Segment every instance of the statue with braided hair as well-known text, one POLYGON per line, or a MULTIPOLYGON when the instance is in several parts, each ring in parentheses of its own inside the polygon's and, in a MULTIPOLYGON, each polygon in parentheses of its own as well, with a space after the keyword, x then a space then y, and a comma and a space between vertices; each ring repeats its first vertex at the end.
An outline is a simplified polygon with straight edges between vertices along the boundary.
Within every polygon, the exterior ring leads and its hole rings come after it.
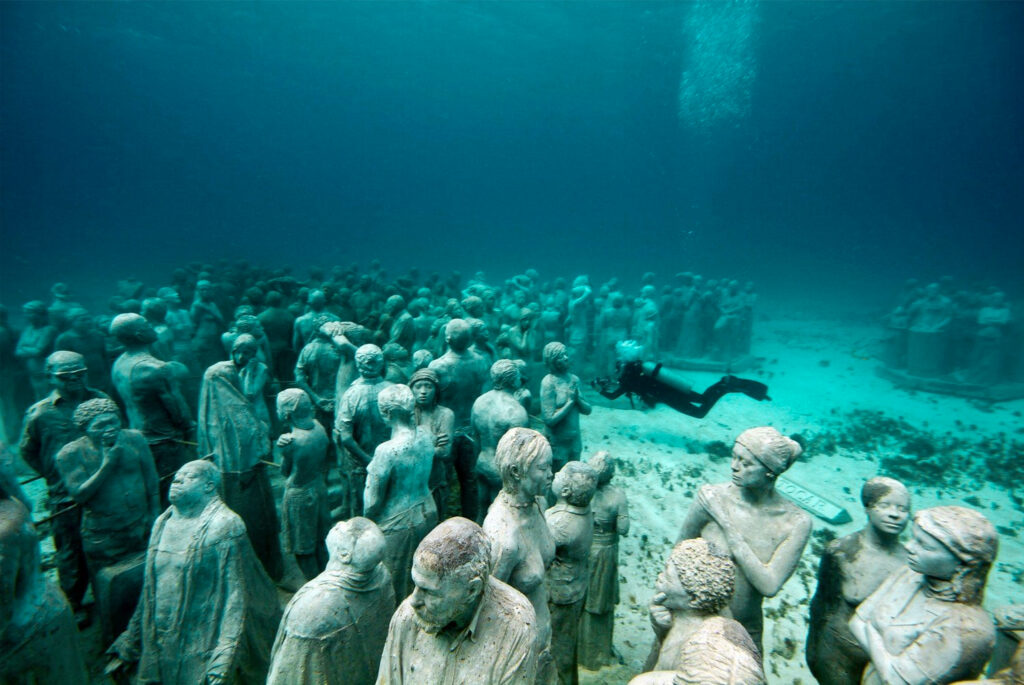
POLYGON ((157 473, 147 441, 140 431, 123 429, 118 406, 108 398, 96 398, 81 403, 73 412, 73 421, 84 434, 61 449, 55 458, 56 466, 69 494, 81 508, 81 541, 86 563, 93 586, 93 592, 98 598, 97 574, 101 569, 117 564, 145 551, 151 525, 159 513, 160 497, 157 473))

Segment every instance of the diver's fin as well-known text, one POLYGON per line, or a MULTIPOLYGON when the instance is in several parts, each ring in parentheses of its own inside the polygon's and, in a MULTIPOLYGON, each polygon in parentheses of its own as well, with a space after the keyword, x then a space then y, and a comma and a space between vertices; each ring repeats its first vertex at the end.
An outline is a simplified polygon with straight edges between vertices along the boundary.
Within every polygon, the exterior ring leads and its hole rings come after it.
POLYGON ((731 375, 722 379, 727 385, 730 392, 740 392, 758 401, 771 400, 767 393, 768 389, 766 384, 760 382, 736 377, 731 375))

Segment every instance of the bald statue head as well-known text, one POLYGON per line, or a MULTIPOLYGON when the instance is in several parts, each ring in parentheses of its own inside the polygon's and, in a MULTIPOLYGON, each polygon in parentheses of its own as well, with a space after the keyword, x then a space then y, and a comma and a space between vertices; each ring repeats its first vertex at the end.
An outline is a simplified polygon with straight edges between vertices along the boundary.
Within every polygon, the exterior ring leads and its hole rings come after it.
POLYGON ((335 524, 327 535, 326 542, 329 557, 328 570, 338 570, 344 567, 350 567, 355 571, 364 573, 373 570, 383 560, 386 549, 384 536, 376 524, 369 519, 362 517, 355 517, 335 524))
POLYGON ((448 345, 454 352, 463 352, 468 348, 472 341, 472 334, 470 326, 464 319, 454 318, 449 321, 445 327, 445 338, 448 345))
POLYGON ((120 343, 129 349, 143 347, 157 341, 157 335, 151 324, 141 315, 136 313, 123 313, 115 317, 110 325, 110 333, 120 343))

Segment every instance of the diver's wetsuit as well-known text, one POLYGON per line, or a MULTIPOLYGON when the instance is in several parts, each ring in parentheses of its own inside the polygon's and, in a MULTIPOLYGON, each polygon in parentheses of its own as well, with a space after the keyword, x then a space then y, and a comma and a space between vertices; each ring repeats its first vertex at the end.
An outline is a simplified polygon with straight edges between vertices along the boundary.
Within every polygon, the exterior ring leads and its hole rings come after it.
POLYGON ((696 392, 672 371, 664 368, 660 363, 634 361, 619 364, 619 375, 615 387, 608 381, 594 381, 601 395, 609 399, 616 399, 624 394, 637 395, 646 404, 652 406, 660 402, 696 419, 705 417, 720 398, 729 393, 741 392, 758 401, 768 399, 766 384, 729 375, 724 377, 701 393, 696 392))

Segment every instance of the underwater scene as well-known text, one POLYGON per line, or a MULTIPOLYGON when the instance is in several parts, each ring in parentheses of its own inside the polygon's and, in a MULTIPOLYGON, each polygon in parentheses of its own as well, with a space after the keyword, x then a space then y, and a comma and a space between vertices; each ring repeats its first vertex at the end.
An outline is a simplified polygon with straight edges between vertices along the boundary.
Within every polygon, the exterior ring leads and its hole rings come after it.
POLYGON ((332 2, 0 2, 0 453, 0 683, 881 683, 1024 682, 1024 151, 1024 2, 759 0, 388 1, 332 2))

